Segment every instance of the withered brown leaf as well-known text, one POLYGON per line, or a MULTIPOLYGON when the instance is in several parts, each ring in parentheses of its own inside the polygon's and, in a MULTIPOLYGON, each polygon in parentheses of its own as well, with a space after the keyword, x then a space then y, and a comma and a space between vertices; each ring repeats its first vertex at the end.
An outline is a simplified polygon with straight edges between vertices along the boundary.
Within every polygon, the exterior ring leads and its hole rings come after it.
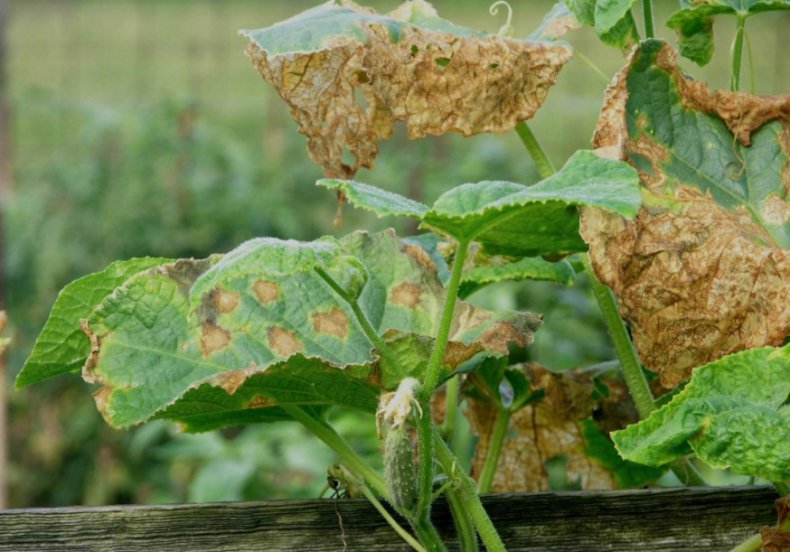
MULTIPOLYGON (((536 364, 530 364, 527 368, 533 387, 544 390, 544 398, 513 413, 510 419, 510 431, 503 444, 491 488, 492 492, 508 492, 549 490, 548 474, 545 467, 545 462, 560 455, 566 458, 566 476, 569 481, 579 481, 583 489, 611 489, 617 486, 615 474, 587 454, 581 422, 596 411, 601 418, 596 422, 605 429, 622 427, 636 420, 637 416, 624 385, 607 381, 610 392, 609 398, 593 399, 593 385, 591 375, 578 372, 553 373, 536 364)), ((496 413, 495 407, 489 402, 480 398, 467 397, 466 412, 473 430, 479 437, 472 466, 472 477, 479 476, 488 453, 490 436, 496 413)))
POLYGON ((391 136, 395 121, 404 121, 411 139, 455 131, 467 136, 484 132, 505 132, 518 122, 532 117, 543 101, 560 68, 570 59, 571 49, 563 43, 513 39, 470 31, 439 18, 432 6, 423 0, 408 1, 385 16, 346 0, 339 3, 329 2, 269 28, 242 32, 251 40, 246 52, 263 78, 273 85, 288 105, 301 133, 308 137, 308 152, 329 177, 351 178, 360 167, 371 168, 378 151, 378 141, 391 136))
POLYGON ((593 141, 595 146, 613 148, 639 171, 645 204, 633 222, 595 209, 583 209, 581 233, 590 248, 590 256, 598 278, 612 288, 618 298, 622 315, 628 321, 642 363, 659 374, 663 385, 670 388, 689 376, 693 368, 726 354, 751 347, 780 344, 790 329, 790 256, 787 249, 790 232, 790 162, 790 96, 761 96, 712 90, 680 73, 673 48, 660 41, 648 41, 635 51, 609 87, 593 141))

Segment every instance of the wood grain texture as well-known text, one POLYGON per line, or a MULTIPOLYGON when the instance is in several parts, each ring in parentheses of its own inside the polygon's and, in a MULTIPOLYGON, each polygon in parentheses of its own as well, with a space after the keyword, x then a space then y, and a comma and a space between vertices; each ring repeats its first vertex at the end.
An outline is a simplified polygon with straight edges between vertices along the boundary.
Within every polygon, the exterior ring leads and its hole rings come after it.
MULTIPOLYGON (((17 552, 58 550, 101 551, 267 551, 335 551, 344 549, 337 513, 342 516, 348 551, 410 550, 364 499, 342 500, 275 501, 186 505, 88 507, 0 510, 0 550, 17 552)), ((651 551, 726 550, 777 520, 773 504, 778 495, 770 487, 691 488, 622 491, 488 495, 482 500, 510 551, 651 551)), ((448 541, 452 540, 452 524, 445 504, 439 503, 434 509, 433 518, 448 541)))

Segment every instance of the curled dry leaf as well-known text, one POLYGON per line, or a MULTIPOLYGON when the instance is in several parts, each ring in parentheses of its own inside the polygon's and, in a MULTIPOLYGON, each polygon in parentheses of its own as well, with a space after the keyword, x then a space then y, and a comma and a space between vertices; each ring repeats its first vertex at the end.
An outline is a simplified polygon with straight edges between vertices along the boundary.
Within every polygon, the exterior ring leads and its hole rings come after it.
MULTIPOLYGON (((594 385, 589 374, 578 372, 553 373, 536 364, 531 364, 527 369, 533 387, 544 391, 544 398, 513 413, 510 419, 511 432, 503 443, 497 468, 491 487, 491 492, 509 492, 550 490, 545 463, 555 457, 564 456, 566 460, 566 476, 568 481, 579 481, 582 489, 609 489, 617 487, 617 474, 588 454, 585 436, 585 425, 595 410, 598 428, 622 427, 638 419, 624 385, 608 380, 609 397, 594 399, 594 385)), ((472 466, 472 477, 479 477, 488 452, 489 439, 497 411, 492 404, 478 398, 468 397, 466 413, 479 440, 472 466)))
POLYGON ((790 189, 790 96, 766 97, 712 90, 680 73, 674 49, 656 40, 643 43, 609 87, 594 138, 595 147, 613 147, 639 171, 644 203, 635 221, 594 209, 584 207, 581 228, 597 276, 615 291, 643 363, 659 373, 662 385, 670 388, 689 376, 692 368, 741 349, 781 343, 790 328, 790 208, 788 197, 790 189))
POLYGON ((405 121, 410 139, 452 131, 469 135, 485 132, 503 132, 534 115, 559 71, 571 55, 570 47, 562 43, 512 39, 471 31, 439 18, 433 7, 422 0, 408 1, 385 16, 346 0, 336 4, 333 0, 266 29, 241 32, 251 40, 246 52, 263 78, 273 85, 288 105, 300 131, 308 137, 308 152, 329 177, 352 177, 360 167, 371 168, 378 151, 378 141, 391 136, 395 121, 405 121))

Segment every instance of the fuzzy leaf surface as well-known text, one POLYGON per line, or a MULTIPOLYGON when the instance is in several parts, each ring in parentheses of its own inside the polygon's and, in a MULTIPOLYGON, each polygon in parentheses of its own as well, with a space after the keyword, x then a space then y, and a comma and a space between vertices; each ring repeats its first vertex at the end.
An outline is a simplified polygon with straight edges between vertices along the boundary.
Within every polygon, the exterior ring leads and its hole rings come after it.
MULTIPOLYGON (((579 151, 554 175, 532 186, 502 181, 486 181, 458 186, 441 195, 429 210, 417 206, 409 210, 400 208, 407 199, 392 199, 391 207, 383 206, 383 194, 373 194, 369 186, 354 181, 326 179, 317 182, 322 186, 343 191, 352 205, 374 211, 379 215, 402 214, 421 220, 423 226, 460 240, 477 240, 490 253, 517 257, 566 254, 585 250, 585 246, 578 233, 578 206, 591 206, 630 217, 635 215, 641 202, 636 172, 623 163, 601 158, 589 151, 579 151)), ((387 197, 395 195, 386 191, 387 197)))
POLYGON ((713 17, 717 15, 726 14, 746 18, 758 13, 790 9, 790 0, 709 0, 705 2, 698 2, 687 0, 681 0, 681 9, 677 11, 667 20, 666 25, 678 33, 680 54, 701 66, 706 65, 712 57, 714 50, 713 17))
MULTIPOLYGON (((310 243, 262 238, 248 241, 224 256, 200 261, 184 260, 158 266, 132 276, 101 301, 89 317, 90 347, 83 373, 85 379, 102 385, 95 394, 98 408, 112 426, 125 427, 156 417, 177 420, 188 429, 198 431, 229 424, 282 419, 285 415, 278 405, 295 404, 316 410, 332 405, 373 412, 381 389, 395 386, 404 375, 420 375, 426 363, 414 346, 404 358, 405 367, 384 362, 351 306, 356 305, 380 340, 394 344, 416 338, 428 342, 423 355, 427 358, 444 294, 432 260, 420 247, 402 242, 389 231, 371 235, 356 232, 340 240, 325 238, 310 243)), ((506 355, 510 344, 528 345, 541 318, 527 313, 492 313, 461 303, 452 327, 446 363, 449 369, 480 351, 506 355)))
POLYGON ((611 435, 622 458, 656 467, 693 451, 705 462, 716 468, 731 468, 735 472, 782 482, 790 479, 790 345, 780 349, 768 347, 749 350, 729 355, 695 370, 688 385, 669 402, 644 420, 611 435))
POLYGON ((762 96, 713 90, 681 73, 673 49, 663 41, 643 41, 608 90, 594 139, 595 147, 611 147, 639 171, 644 205, 633 222, 596 210, 583 211, 581 233, 590 246, 590 257, 598 278, 612 288, 618 297, 622 315, 628 320, 642 363, 660 375, 663 386, 672 387, 689 376, 693 368, 742 349, 781 344, 790 329, 790 178, 790 125, 785 114, 790 110, 790 96, 762 96))
POLYGON ((89 353, 90 345, 80 327, 80 320, 88 317, 93 309, 97 305, 118 286, 134 274, 169 261, 162 258, 138 258, 112 263, 102 271, 79 278, 68 285, 59 293, 49 317, 36 341, 33 350, 16 379, 16 384, 18 388, 62 374, 80 369, 89 353))

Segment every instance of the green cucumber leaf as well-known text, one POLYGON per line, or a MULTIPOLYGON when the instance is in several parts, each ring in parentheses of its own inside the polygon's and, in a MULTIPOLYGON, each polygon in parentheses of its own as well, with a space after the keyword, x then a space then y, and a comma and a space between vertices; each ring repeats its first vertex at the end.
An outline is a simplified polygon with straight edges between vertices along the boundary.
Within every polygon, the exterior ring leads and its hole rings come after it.
POLYGON ((345 0, 327 2, 283 22, 261 29, 241 32, 250 42, 246 52, 263 78, 273 85, 288 105, 301 133, 307 135, 309 155, 323 167, 326 176, 349 178, 361 167, 371 168, 379 149, 378 142, 392 135, 395 122, 403 121, 411 139, 453 131, 467 136, 483 132, 505 132, 536 113, 562 66, 571 58, 571 46, 556 41, 520 40, 471 30, 442 19, 428 1, 409 0, 384 16, 345 0))
POLYGON ((488 181, 458 186, 439 197, 430 209, 416 208, 404 209, 407 200, 398 196, 391 198, 392 207, 386 205, 391 193, 373 193, 370 186, 353 181, 330 179, 319 180, 318 185, 342 191, 352 205, 371 210, 380 215, 400 214, 421 220, 422 225, 459 240, 477 240, 488 253, 517 257, 562 255, 585 250, 585 246, 578 233, 579 218, 576 206, 592 206, 633 218, 641 203, 636 172, 624 163, 602 158, 589 151, 578 151, 556 174, 532 186, 502 181, 488 181))
POLYGON ((555 262, 551 262, 539 257, 527 257, 514 261, 508 261, 499 257, 488 258, 486 262, 464 271, 460 285, 459 296, 465 298, 482 288, 491 284, 504 281, 537 280, 550 281, 565 285, 572 285, 575 278, 575 271, 569 262, 565 259, 555 262))
POLYGON ((69 284, 59 293, 49 317, 35 343, 33 350, 16 379, 17 388, 41 381, 65 373, 75 371, 81 368, 90 351, 90 345, 80 327, 80 321, 88 317, 93 309, 97 305, 117 287, 134 274, 169 261, 168 259, 158 258, 136 258, 130 260, 114 262, 102 271, 85 276, 69 284))
POLYGON ((636 0, 564 0, 569 9, 576 17, 580 23, 593 27, 601 40, 608 45, 624 49, 629 47, 638 42, 639 36, 634 19, 630 10, 636 0))
POLYGON ((786 307, 790 289, 790 200, 787 184, 790 149, 788 145, 790 96, 760 96, 711 89, 685 75, 678 67, 676 52, 662 40, 643 41, 609 88, 593 142, 597 148, 612 148, 639 171, 644 205, 633 222, 592 209, 583 213, 581 231, 590 248, 590 257, 597 276, 616 293, 622 316, 628 321, 643 365, 660 375, 662 385, 669 389, 689 377, 692 369, 731 352, 764 345, 779 345, 790 330, 790 319, 786 307))
POLYGON ((687 386, 668 403, 645 419, 611 435, 621 456, 627 460, 653 466, 662 465, 693 451, 706 463, 717 468, 731 468, 734 472, 782 482, 790 479, 790 352, 790 344, 782 348, 764 347, 735 353, 695 369, 687 386))
POLYGON ((597 461, 611 472, 618 488, 632 488, 639 487, 652 482, 659 478, 664 473, 665 469, 647 466, 637 463, 624 460, 619 456, 612 442, 598 427, 592 419, 588 418, 579 423, 581 435, 584 441, 586 455, 597 461))
POLYGON ((768 11, 785 10, 790 10, 790 0, 708 0, 701 2, 690 0, 681 0, 681 9, 672 14, 665 24, 677 32, 679 40, 678 44, 681 55, 701 66, 706 65, 711 59, 714 51, 713 28, 713 17, 720 14, 728 14, 746 19, 755 14, 768 11))
MULTIPOLYGON (((175 420, 194 431, 235 423, 281 419, 285 414, 278 405, 295 404, 317 409, 332 405, 373 412, 380 390, 393 388, 407 375, 422 377, 445 294, 432 259, 420 247, 400 241, 390 230, 376 234, 354 233, 340 240, 325 238, 308 243, 267 238, 252 239, 226 255, 202 260, 181 260, 134 274, 105 297, 88 316, 90 343, 83 373, 84 379, 101 385, 95 396, 100 411, 111 426, 126 427, 155 417, 175 420), (399 366, 380 359, 380 352, 361 324, 360 313, 377 337, 396 351, 406 351, 399 366)), ((460 302, 452 328, 445 363, 450 370, 479 351, 505 356, 511 344, 528 345, 541 317, 527 313, 493 313, 460 302)))

